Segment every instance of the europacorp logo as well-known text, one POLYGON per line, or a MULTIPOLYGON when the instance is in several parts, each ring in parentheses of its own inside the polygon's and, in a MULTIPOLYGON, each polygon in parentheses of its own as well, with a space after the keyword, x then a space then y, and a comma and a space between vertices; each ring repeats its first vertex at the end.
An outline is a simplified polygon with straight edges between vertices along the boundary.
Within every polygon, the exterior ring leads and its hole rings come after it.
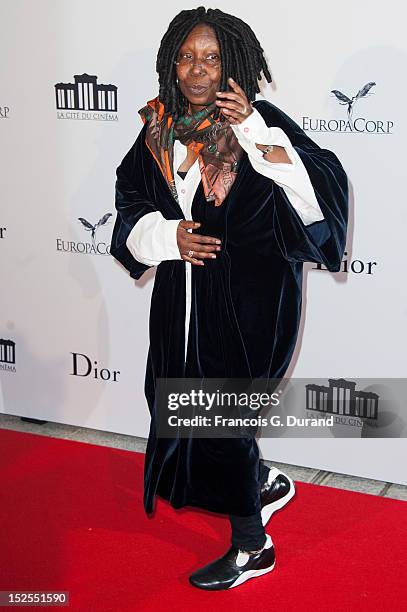
POLYGON ((100 241, 97 240, 96 234, 100 228, 107 225, 110 221, 110 217, 112 217, 112 213, 105 213, 95 224, 83 217, 79 217, 78 220, 82 229, 89 233, 90 237, 90 241, 82 241, 65 239, 58 237, 56 240, 57 251, 66 253, 92 255, 110 255, 110 242, 108 242, 103 239, 100 241))
POLYGON ((334 117, 314 118, 307 116, 302 116, 302 127, 305 132, 320 132, 366 134, 389 134, 393 133, 394 121, 387 118, 377 118, 370 116, 368 107, 366 104, 367 99, 375 92, 376 82, 370 81, 364 85, 353 95, 334 89, 329 93, 335 98, 339 105, 345 107, 347 114, 343 117, 334 117))

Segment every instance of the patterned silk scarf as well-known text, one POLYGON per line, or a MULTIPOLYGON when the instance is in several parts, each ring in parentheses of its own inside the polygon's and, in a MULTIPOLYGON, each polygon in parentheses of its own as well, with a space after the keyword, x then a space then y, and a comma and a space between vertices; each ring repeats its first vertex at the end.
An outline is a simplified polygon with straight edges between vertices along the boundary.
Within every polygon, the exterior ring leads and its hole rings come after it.
POLYGON ((173 152, 174 140, 178 139, 192 151, 198 160, 205 197, 208 202, 212 202, 216 206, 221 205, 229 192, 237 175, 239 161, 244 151, 238 141, 227 118, 214 120, 212 116, 214 111, 218 107, 213 103, 197 113, 184 115, 174 122, 170 114, 166 113, 163 105, 157 96, 138 111, 144 123, 149 122, 146 132, 145 142, 159 166, 177 203, 178 197, 173 174, 178 170, 173 167, 173 152))

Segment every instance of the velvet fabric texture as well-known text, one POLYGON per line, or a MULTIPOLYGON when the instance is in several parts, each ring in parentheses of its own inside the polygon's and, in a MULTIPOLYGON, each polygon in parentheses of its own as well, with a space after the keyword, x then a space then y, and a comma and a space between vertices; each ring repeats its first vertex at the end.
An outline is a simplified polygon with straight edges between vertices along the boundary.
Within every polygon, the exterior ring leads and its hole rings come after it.
MULTIPOLYGON (((303 262, 321 263, 331 272, 339 271, 345 247, 348 213, 348 184, 344 169, 335 154, 317 146, 294 121, 272 103, 261 99, 253 103, 268 125, 282 128, 301 158, 308 172, 325 219, 305 226, 282 189, 273 181, 254 170, 245 151, 241 159, 237 178, 222 205, 217 207, 206 201, 201 183, 196 191, 192 205, 192 219, 201 222, 198 233, 219 237, 223 242, 215 260, 204 259, 205 266, 192 266, 192 298, 187 357, 184 361, 185 291, 185 260, 164 261, 157 266, 150 310, 150 345, 147 359, 145 391, 151 417, 151 422, 145 460, 144 507, 147 514, 153 512, 155 494, 168 500, 174 508, 190 505, 225 514, 248 516, 260 511, 259 482, 259 449, 255 438, 182 438, 166 439, 157 437, 155 414, 155 382, 158 377, 279 378, 284 376, 294 351, 301 313, 303 262)), ((185 218, 182 210, 172 195, 158 166, 144 142, 146 123, 136 141, 117 168, 116 195, 117 214, 111 241, 111 253, 137 280, 150 267, 133 258, 126 245, 126 239, 137 221, 145 214, 159 210, 166 219, 185 218)))

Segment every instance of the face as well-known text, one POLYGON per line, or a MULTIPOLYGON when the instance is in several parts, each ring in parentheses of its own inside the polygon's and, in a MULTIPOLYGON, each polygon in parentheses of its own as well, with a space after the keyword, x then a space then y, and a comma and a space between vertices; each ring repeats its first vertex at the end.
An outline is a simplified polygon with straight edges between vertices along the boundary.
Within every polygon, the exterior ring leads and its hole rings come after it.
POLYGON ((178 60, 182 58, 191 58, 193 63, 180 64, 176 66, 177 77, 179 81, 178 85, 181 91, 190 103, 192 112, 196 112, 202 109, 216 100, 216 91, 219 90, 221 78, 221 65, 209 65, 203 61, 207 58, 220 61, 220 48, 214 30, 209 26, 202 24, 195 27, 190 33, 180 48, 178 56, 178 60))

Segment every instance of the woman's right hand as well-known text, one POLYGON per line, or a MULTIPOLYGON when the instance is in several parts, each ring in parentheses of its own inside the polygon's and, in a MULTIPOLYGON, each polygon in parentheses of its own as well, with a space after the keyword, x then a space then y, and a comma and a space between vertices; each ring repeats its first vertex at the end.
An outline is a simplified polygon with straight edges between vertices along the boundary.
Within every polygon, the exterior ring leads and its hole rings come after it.
POLYGON ((216 258, 216 251, 220 251, 221 240, 217 238, 198 234, 187 231, 189 229, 197 229, 201 224, 197 222, 186 220, 181 220, 177 228, 177 243, 182 259, 196 265, 204 265, 203 258, 216 258), (193 251, 191 255, 187 255, 189 251, 193 251))

